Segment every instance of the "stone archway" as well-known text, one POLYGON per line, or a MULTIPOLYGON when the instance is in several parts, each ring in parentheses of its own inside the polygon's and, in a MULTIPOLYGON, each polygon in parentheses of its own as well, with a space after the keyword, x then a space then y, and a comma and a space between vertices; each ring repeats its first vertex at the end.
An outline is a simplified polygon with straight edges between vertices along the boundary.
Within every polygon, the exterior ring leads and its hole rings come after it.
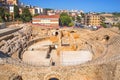
POLYGON ((54 36, 58 36, 59 35, 59 31, 54 31, 53 34, 54 36))
POLYGON ((60 80, 57 78, 51 78, 48 80, 60 80))
POLYGON ((63 80, 60 74, 55 72, 50 72, 52 73, 48 73, 44 78, 44 80, 63 80))
POLYGON ((56 31, 55 34, 55 36, 58 36, 59 32, 56 31))

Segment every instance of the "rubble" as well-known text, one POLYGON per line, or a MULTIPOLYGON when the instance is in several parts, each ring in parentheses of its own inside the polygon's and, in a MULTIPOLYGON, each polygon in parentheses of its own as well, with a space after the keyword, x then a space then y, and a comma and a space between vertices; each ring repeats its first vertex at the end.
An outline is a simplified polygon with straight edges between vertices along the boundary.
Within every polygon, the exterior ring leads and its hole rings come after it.
MULTIPOLYGON (((3 46, 1 46, 0 51, 2 51, 4 53, 9 55, 12 56, 14 52, 14 53, 17 52, 17 51, 20 52, 20 51, 17 50, 24 49, 25 47, 27 47, 27 42, 29 41, 29 39, 32 33, 31 33, 31 30, 29 26, 28 27, 23 27, 22 29, 18 31, 18 32, 12 33, 13 35, 16 35, 12 39, 9 39, 10 40, 4 41, 4 40, 2 42, 4 42, 4 45, 3 46), (23 34, 25 34, 23 35, 23 34)), ((22 52, 22 51, 21 52, 22 52)))

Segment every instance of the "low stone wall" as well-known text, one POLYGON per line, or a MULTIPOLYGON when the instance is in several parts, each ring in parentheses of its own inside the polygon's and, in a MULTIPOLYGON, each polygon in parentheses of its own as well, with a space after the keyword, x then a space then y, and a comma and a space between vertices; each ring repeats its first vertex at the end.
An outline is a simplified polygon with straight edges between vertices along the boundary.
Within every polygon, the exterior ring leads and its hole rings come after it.
POLYGON ((41 38, 37 38, 27 42, 27 46, 22 50, 20 57, 22 59, 24 53, 27 49, 27 48, 35 43, 36 43, 49 37, 43 37, 41 38))

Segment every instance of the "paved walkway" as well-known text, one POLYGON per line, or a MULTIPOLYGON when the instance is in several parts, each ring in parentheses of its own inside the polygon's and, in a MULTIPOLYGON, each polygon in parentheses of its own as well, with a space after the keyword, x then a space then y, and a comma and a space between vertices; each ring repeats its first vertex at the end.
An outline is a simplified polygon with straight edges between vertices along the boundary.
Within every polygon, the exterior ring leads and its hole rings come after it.
POLYGON ((0 29, 0 37, 10 34, 16 31, 22 29, 19 27, 13 27, 15 28, 10 28, 0 29))

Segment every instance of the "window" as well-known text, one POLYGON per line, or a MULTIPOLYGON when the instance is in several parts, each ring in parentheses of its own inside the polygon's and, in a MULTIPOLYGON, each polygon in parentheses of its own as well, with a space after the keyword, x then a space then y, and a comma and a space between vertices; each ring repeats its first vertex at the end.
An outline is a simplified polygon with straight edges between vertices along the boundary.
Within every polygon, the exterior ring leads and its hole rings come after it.
POLYGON ((47 19, 43 19, 43 20, 40 21, 42 22, 49 22, 51 21, 47 19))

